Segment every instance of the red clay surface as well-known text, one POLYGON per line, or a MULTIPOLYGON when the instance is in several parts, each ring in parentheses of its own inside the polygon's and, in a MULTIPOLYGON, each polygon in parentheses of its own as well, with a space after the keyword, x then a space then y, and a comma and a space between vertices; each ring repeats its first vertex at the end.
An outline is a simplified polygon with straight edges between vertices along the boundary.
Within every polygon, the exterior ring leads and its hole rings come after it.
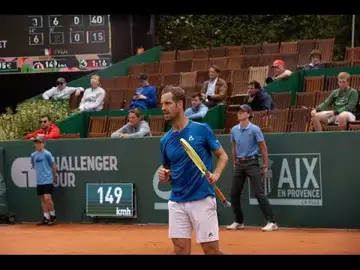
MULTIPOLYGON (((72 224, 61 224, 51 227, 39 227, 34 224, 27 224, 23 225, 0 225, 0 254, 173 254, 172 244, 167 234, 167 226, 133 225, 72 224)), ((301 229, 284 229, 274 232, 263 232, 258 228, 248 228, 236 231, 228 231, 222 228, 220 234, 220 247, 225 253, 232 254, 360 254, 360 231, 301 229)), ((201 248, 193 239, 192 254, 202 254, 201 248)))

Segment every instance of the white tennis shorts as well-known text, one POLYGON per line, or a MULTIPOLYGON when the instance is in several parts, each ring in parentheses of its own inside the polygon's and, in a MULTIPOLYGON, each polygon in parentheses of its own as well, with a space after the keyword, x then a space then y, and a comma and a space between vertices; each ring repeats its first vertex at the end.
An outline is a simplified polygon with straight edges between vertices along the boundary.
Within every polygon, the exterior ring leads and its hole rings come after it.
POLYGON ((216 197, 209 196, 203 199, 195 201, 183 203, 179 203, 171 201, 168 202, 169 218, 169 237, 174 238, 191 239, 192 235, 192 231, 196 231, 196 237, 197 243, 203 243, 217 241, 219 240, 219 227, 217 213, 217 208, 216 197))

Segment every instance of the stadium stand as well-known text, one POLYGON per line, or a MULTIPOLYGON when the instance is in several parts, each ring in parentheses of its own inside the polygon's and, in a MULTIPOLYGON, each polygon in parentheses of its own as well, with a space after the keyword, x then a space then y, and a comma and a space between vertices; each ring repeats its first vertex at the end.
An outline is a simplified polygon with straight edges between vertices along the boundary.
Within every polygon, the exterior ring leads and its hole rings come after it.
MULTIPOLYGON (((137 76, 143 72, 148 74, 150 84, 156 86, 159 104, 161 91, 165 85, 178 85, 185 89, 187 96, 187 103, 190 102, 191 95, 195 92, 199 92, 204 81, 208 79, 208 67, 213 64, 218 66, 221 70, 220 77, 228 83, 227 103, 224 108, 226 114, 223 125, 213 129, 219 134, 228 133, 230 127, 237 123, 235 108, 244 101, 247 91, 247 85, 250 80, 258 80, 263 86, 266 78, 273 75, 272 62, 277 59, 283 60, 287 68, 296 74, 301 72, 301 67, 309 63, 310 52, 314 49, 319 49, 322 54, 322 61, 326 68, 346 68, 355 67, 360 64, 360 47, 346 49, 344 61, 333 61, 335 39, 334 39, 303 40, 275 43, 267 43, 251 45, 216 47, 190 50, 162 51, 159 61, 151 63, 142 63, 131 65, 128 69, 128 74, 124 76, 116 76, 102 80, 102 86, 107 92, 104 106, 104 110, 126 110, 130 103, 137 87, 139 87, 137 76)), ((337 79, 335 74, 331 76, 323 75, 321 69, 318 76, 308 76, 304 72, 300 78, 301 89, 295 90, 278 87, 275 91, 269 91, 277 82, 272 83, 266 87, 272 96, 276 109, 268 112, 255 112, 253 121, 257 124, 266 132, 304 132, 311 131, 310 118, 311 109, 322 102, 329 94, 333 90, 337 88, 337 79)), ((89 137, 108 137, 113 129, 126 120, 126 115, 116 120, 111 117, 104 116, 100 120, 91 116, 88 132, 89 137), (116 125, 114 121, 120 121, 116 125), (98 120, 100 124, 95 124, 98 120)), ((166 125, 159 109, 156 117, 149 116, 149 123, 153 134, 161 135, 166 129, 166 125)), ((360 89, 360 75, 352 75, 350 85, 356 89, 360 89)), ((77 108, 81 98, 72 96, 70 102, 71 108, 77 108)), ((360 123, 349 123, 348 129, 355 130, 360 123)), ((341 130, 336 127, 332 126, 324 128, 324 130, 341 130)), ((360 119, 360 114, 356 113, 357 119, 360 119)))

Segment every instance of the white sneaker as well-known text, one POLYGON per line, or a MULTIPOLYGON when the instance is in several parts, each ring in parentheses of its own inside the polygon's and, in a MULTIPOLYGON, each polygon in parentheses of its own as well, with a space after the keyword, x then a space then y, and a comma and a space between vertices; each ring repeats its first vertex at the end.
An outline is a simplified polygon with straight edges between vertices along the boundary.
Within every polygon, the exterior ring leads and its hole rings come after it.
POLYGON ((238 222, 233 222, 232 224, 226 227, 226 229, 231 230, 243 229, 244 228, 244 224, 236 223, 238 222))
POLYGON ((266 226, 262 228, 262 231, 268 231, 266 232, 278 230, 278 228, 277 224, 272 222, 268 222, 266 226))

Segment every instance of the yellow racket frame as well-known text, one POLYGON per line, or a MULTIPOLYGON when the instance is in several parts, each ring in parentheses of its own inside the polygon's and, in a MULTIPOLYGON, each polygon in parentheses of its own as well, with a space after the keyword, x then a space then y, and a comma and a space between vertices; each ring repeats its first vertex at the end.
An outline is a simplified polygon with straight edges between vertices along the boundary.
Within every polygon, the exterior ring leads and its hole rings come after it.
MULTIPOLYGON (((207 169, 205 165, 196 152, 193 148, 185 139, 182 138, 181 137, 180 142, 185 151, 189 157, 200 171, 201 171, 202 175, 206 177, 209 175, 209 171, 207 169)), ((230 204, 226 199, 226 198, 214 182, 214 184, 213 185, 215 189, 215 191, 217 195, 222 202, 228 206, 230 204)))

